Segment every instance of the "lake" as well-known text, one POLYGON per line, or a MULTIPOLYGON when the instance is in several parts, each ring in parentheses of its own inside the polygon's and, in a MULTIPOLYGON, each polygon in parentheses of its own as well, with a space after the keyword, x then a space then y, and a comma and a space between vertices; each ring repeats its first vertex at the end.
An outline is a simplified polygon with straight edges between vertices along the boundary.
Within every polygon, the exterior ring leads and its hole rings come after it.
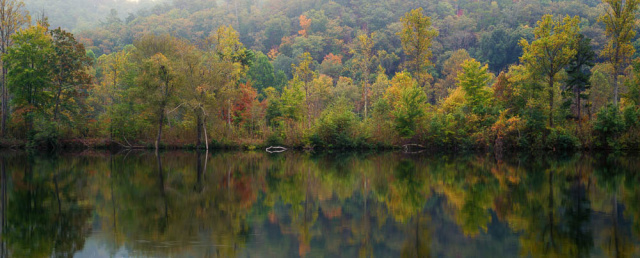
POLYGON ((640 253, 640 155, 567 153, 549 153, 505 156, 498 159, 493 155, 446 155, 438 153, 405 154, 401 152, 375 152, 319 153, 289 152, 274 154, 259 152, 166 152, 160 153, 131 151, 122 153, 92 152, 53 155, 36 153, 5 152, 0 155, 1 235, 0 257, 46 257, 57 256, 94 257, 379 257, 513 257, 521 256, 600 257, 638 257, 640 253))

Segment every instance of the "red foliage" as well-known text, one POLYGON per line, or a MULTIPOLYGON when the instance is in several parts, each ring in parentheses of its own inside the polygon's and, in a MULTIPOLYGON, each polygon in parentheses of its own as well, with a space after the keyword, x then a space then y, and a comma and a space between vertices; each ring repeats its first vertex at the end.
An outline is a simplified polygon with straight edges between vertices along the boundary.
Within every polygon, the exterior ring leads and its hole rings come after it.
POLYGON ((251 112, 256 99, 257 99, 257 91, 250 84, 250 82, 239 84, 240 96, 234 103, 232 111, 234 115, 233 120, 234 122, 243 123, 250 120, 252 115, 251 112))

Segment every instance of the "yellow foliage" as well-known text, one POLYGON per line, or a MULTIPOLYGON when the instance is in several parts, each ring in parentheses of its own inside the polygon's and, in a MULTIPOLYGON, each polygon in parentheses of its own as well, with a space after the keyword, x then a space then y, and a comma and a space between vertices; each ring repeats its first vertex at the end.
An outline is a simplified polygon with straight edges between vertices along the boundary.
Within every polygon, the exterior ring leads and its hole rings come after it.
POLYGON ((456 87, 456 88, 452 90, 449 92, 449 96, 443 101, 441 106, 441 110, 446 113, 452 113, 457 109, 464 105, 466 96, 465 95, 465 91, 460 87, 456 87))

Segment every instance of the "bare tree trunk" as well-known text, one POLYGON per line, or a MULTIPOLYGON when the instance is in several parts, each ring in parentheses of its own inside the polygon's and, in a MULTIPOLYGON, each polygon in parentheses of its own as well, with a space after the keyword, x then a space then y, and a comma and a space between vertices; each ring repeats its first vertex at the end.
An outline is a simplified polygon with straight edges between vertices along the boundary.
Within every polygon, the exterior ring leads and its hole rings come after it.
POLYGON ((229 98, 228 103, 228 120, 227 118, 229 127, 231 130, 231 101, 229 98))
POLYGON ((368 77, 369 76, 365 75, 364 86, 364 118, 365 122, 367 118, 367 92, 368 94, 367 89, 367 84, 366 80, 368 77))
POLYGON ((549 103, 550 107, 549 116, 549 127, 552 128, 553 128, 553 114, 554 100, 553 81, 553 75, 549 75, 549 86, 548 84, 549 90, 549 103))
POLYGON ((162 108, 159 113, 158 128, 157 137, 155 142, 155 146, 156 152, 159 148, 159 144, 161 140, 162 136, 162 131, 164 116, 164 108, 162 108))
POLYGON ((618 102, 619 86, 619 82, 618 78, 619 72, 617 67, 613 70, 615 70, 615 73, 613 77, 614 91, 614 95, 613 102, 614 106, 618 107, 618 102))
POLYGON ((7 72, 5 66, 4 68, 5 64, 3 61, 2 66, 2 90, 1 88, 2 94, 1 101, 2 101, 1 105, 2 109, 1 111, 2 113, 0 130, 0 134, 2 138, 6 138, 6 121, 8 114, 8 104, 7 106, 8 98, 8 91, 6 85, 6 74, 7 72))
POLYGON ((206 127, 206 117, 207 116, 203 117, 203 122, 202 124, 204 133, 205 141, 205 147, 207 151, 209 150, 208 139, 206 127))
POLYGON ((197 136, 196 145, 196 149, 199 149, 201 145, 202 131, 202 118, 197 109, 196 110, 196 118, 197 122, 196 124, 197 136))
POLYGON ((577 99, 577 116, 576 116, 578 121, 578 125, 581 126, 581 99, 579 91, 578 90, 577 99))
POLYGON ((62 85, 59 85, 60 87, 57 92, 55 98, 54 116, 53 119, 54 121, 58 121, 58 116, 60 103, 60 99, 62 91, 62 85))

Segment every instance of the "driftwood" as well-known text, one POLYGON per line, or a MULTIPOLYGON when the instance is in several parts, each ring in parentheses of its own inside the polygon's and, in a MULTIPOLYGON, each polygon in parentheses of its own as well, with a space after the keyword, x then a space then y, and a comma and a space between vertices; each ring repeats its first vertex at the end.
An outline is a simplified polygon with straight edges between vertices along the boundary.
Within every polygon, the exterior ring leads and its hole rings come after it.
POLYGON ((418 144, 406 144, 401 147, 403 147, 404 153, 411 154, 415 154, 424 152, 426 149, 427 148, 422 145, 418 144))
POLYGON ((267 148, 266 147, 266 152, 271 153, 280 153, 288 150, 287 149, 287 148, 280 146, 271 146, 267 148))

